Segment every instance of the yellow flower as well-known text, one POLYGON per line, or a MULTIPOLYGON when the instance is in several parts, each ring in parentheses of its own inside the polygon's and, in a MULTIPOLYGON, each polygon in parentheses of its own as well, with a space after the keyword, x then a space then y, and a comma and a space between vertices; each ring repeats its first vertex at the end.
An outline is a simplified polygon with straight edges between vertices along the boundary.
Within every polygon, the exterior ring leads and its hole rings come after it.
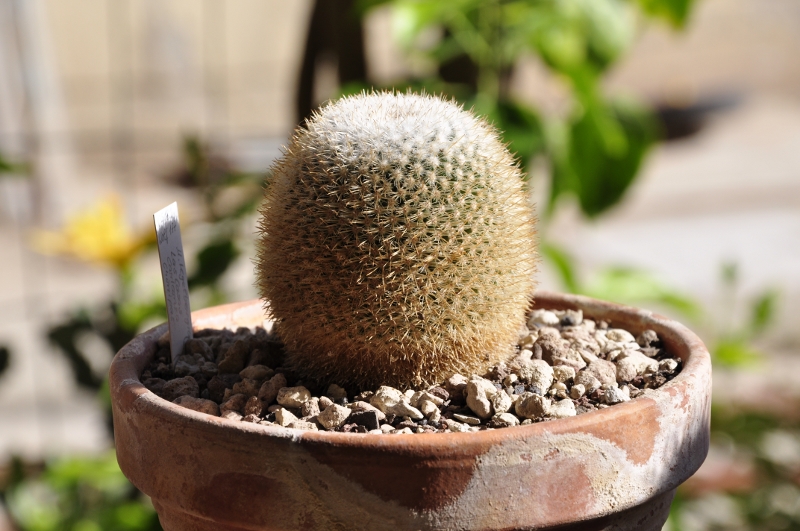
POLYGON ((124 219, 120 199, 115 195, 110 195, 88 208, 77 213, 69 218, 61 230, 57 231, 37 230, 32 237, 32 247, 42 254, 68 256, 94 264, 107 265, 122 269, 150 242, 154 240, 153 231, 135 235, 124 219))

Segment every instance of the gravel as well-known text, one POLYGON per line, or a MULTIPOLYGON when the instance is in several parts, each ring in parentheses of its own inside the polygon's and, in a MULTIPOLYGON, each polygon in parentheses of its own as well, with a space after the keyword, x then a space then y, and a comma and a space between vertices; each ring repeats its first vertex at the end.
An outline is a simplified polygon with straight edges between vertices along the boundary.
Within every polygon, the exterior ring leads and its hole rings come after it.
POLYGON ((141 376, 142 384, 158 396, 188 409, 236 421, 298 429, 383 434, 450 432, 469 432, 517 426, 580 415, 630 401, 671 380, 682 369, 682 361, 666 351, 656 331, 646 329, 637 335, 603 321, 584 319, 580 311, 533 310, 520 334, 516 353, 505 363, 498 364, 482 375, 454 375, 438 385, 425 389, 401 390, 386 386, 373 390, 354 390, 333 383, 308 380, 282 365, 284 359, 281 341, 263 329, 198 330, 177 361, 174 371, 169 364, 169 335, 159 338, 157 354, 141 376))

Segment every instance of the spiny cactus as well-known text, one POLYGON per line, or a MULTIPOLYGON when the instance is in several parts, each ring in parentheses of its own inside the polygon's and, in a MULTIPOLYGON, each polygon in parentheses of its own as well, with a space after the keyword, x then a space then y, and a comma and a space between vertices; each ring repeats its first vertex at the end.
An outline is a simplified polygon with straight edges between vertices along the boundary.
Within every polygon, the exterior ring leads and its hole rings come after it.
POLYGON ((517 165, 491 126, 454 104, 428 95, 374 93, 345 98, 326 106, 296 131, 283 157, 275 164, 261 211, 256 268, 259 288, 268 310, 276 319, 292 367, 311 378, 359 387, 389 385, 404 388, 435 383, 455 373, 481 373, 511 353, 534 291, 536 260, 534 216, 517 165))

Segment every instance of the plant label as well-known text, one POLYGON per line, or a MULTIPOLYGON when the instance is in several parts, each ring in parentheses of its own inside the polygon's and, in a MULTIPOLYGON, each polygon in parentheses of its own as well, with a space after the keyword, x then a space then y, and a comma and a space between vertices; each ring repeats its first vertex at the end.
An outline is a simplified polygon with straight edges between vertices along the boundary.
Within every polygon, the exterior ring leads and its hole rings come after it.
POLYGON ((177 203, 173 203, 154 214, 154 219, 166 305, 170 338, 171 363, 173 367, 181 353, 186 342, 193 337, 188 286, 186 270, 179 223, 177 203))

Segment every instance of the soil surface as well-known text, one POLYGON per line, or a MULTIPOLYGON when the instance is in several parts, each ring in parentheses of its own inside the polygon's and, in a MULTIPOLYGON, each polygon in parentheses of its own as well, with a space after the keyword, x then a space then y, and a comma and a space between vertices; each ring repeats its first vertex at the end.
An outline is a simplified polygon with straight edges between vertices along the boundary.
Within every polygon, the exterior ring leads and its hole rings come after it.
POLYGON ((681 369, 681 360, 665 351, 657 334, 649 329, 634 337, 629 331, 612 327, 609 322, 584 319, 580 311, 534 310, 520 331, 516 353, 512 359, 492 367, 485 375, 455 375, 431 388, 401 390, 386 386, 371 390, 351 390, 333 383, 323 383, 305 379, 285 365, 284 352, 280 338, 262 328, 229 330, 200 329, 187 343, 174 368, 170 366, 169 335, 159 338, 159 351, 141 376, 144 386, 162 398, 200 412, 239 421, 309 430, 321 430, 360 433, 387 433, 465 432, 509 427, 573 416, 631 400, 670 381, 681 369))

